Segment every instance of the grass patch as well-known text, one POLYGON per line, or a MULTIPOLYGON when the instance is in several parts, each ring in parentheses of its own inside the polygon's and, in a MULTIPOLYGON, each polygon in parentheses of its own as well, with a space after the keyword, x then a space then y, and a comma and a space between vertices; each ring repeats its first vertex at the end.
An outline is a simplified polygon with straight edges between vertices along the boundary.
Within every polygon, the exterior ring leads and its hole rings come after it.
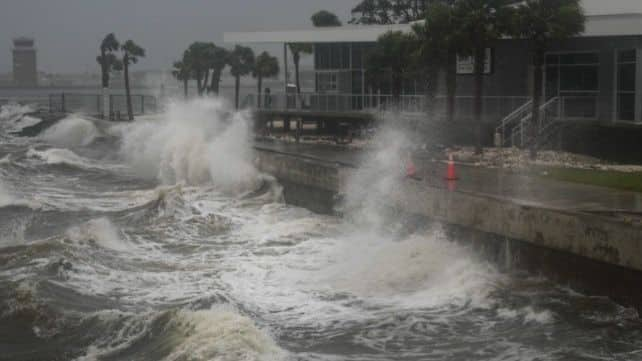
POLYGON ((534 170, 538 176, 549 179, 592 185, 630 191, 642 192, 642 172, 630 172, 632 173, 623 172, 599 170, 575 169, 571 168, 543 167, 538 167, 534 170))

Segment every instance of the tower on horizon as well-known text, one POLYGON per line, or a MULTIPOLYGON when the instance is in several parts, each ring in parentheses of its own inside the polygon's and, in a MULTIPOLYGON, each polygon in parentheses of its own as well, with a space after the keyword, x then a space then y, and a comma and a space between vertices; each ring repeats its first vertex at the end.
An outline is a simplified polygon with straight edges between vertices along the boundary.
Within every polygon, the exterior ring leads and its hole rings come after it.
POLYGON ((14 85, 22 87, 36 87, 38 75, 37 74, 36 49, 34 45, 34 39, 25 37, 21 37, 13 39, 13 75, 14 85))

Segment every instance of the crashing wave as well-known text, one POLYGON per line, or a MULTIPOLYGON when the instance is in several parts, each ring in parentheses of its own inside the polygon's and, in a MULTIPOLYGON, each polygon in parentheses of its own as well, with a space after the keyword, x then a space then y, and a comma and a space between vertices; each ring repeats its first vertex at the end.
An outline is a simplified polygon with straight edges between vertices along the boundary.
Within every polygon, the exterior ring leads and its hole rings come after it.
POLYGON ((144 348, 137 351, 155 359, 169 361, 189 360, 248 361, 272 361, 285 360, 288 354, 278 346, 268 333, 258 328, 251 319, 241 315, 230 307, 218 306, 209 310, 172 310, 159 313, 150 313, 128 318, 123 321, 123 314, 119 312, 106 311, 96 316, 107 322, 117 320, 118 329, 110 330, 116 333, 115 337, 111 337, 95 342, 82 357, 75 359, 79 361, 96 360, 114 355, 119 355, 133 347, 139 340, 151 337, 153 345, 161 344, 167 347, 149 349, 144 348))
POLYGON ((72 115, 59 121, 55 124, 47 129, 40 136, 41 139, 51 144, 62 147, 67 147, 86 146, 92 143, 100 134, 95 124, 91 121, 76 115, 72 115))
POLYGON ((66 235, 67 239, 79 245, 96 245, 103 248, 121 252, 126 252, 131 251, 134 246, 126 240, 124 236, 116 226, 108 218, 98 218, 77 226, 75 226, 67 230, 66 235))
POLYGON ((121 154, 141 176, 158 180, 165 184, 174 184, 183 182, 190 185, 212 183, 225 190, 240 191, 257 188, 257 173, 251 161, 250 130, 250 122, 246 113, 230 113, 222 100, 206 99, 196 99, 186 103, 180 102, 171 103, 165 113, 155 119, 143 119, 133 123, 115 126, 112 131, 119 134, 122 139, 121 154))

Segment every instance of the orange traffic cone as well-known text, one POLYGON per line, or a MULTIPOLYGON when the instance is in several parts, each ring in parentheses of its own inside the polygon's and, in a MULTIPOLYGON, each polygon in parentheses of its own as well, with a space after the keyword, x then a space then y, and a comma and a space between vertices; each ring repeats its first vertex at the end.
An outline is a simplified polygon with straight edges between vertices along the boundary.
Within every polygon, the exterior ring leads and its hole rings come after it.
POLYGON ((411 158, 409 158, 406 167, 406 175, 408 178, 412 178, 416 177, 417 171, 415 166, 414 163, 411 158))
POLYGON ((455 166, 452 154, 449 154, 449 158, 447 167, 447 171, 446 180, 451 181, 457 180, 458 178, 456 175, 455 166))

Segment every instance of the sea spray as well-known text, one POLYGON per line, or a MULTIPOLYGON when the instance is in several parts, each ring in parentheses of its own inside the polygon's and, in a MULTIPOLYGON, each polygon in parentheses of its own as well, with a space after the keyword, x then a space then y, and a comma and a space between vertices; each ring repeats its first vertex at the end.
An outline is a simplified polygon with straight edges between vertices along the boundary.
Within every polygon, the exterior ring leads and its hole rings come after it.
POLYGON ((484 305, 500 276, 494 267, 476 257, 470 249, 449 241, 439 225, 426 226, 426 222, 396 211, 389 195, 403 186, 405 182, 418 182, 405 176, 405 165, 411 155, 413 146, 409 136, 400 130, 382 129, 375 139, 376 148, 348 180, 343 189, 345 196, 344 212, 347 222, 345 242, 338 247, 336 256, 338 261, 329 273, 328 281, 335 287, 366 298, 379 299, 410 307, 433 307, 449 304, 464 305, 470 303, 476 306, 484 305))
POLYGON ((221 99, 195 99, 187 102, 176 101, 168 104, 167 111, 155 119, 146 119, 122 126, 117 129, 122 138, 121 154, 132 166, 139 175, 150 178, 155 178, 164 184, 174 184, 183 182, 192 185, 212 183, 226 190, 240 190, 255 187, 257 179, 257 173, 251 163, 250 126, 248 113, 231 112, 221 99))

